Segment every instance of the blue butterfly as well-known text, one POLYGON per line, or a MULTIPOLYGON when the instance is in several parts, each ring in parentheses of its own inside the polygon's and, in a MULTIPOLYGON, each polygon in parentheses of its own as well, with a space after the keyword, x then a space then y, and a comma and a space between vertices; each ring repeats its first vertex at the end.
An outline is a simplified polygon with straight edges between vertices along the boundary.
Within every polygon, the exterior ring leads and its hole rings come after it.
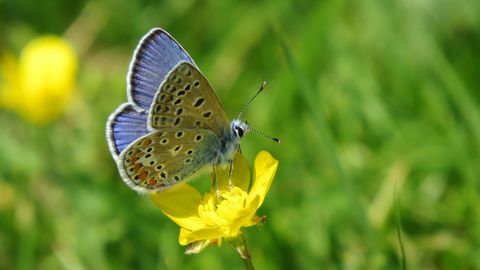
MULTIPOLYGON (((106 129, 107 139, 111 153, 117 164, 121 177, 128 186, 141 193, 163 190, 185 180, 207 165, 231 164, 235 154, 239 152, 240 140, 244 134, 250 131, 258 132, 239 119, 243 111, 234 121, 229 120, 221 103, 208 81, 185 50, 165 30, 153 29, 142 38, 134 53, 127 77, 127 92, 128 102, 120 105, 109 117, 106 129)), ((254 97, 263 90, 262 86, 254 97)))

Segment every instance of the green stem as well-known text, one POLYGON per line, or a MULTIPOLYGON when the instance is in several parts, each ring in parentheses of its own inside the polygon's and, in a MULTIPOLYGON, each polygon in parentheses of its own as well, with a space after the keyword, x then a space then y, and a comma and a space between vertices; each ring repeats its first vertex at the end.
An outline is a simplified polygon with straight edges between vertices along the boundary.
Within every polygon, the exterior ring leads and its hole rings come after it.
POLYGON ((225 239, 229 246, 236 250, 242 259, 243 262, 246 270, 253 270, 255 269, 252 262, 251 257, 248 251, 245 237, 244 237, 243 233, 241 233, 235 237, 229 238, 225 238, 225 239))
POLYGON ((247 270, 253 270, 255 269, 252 262, 251 258, 242 258, 243 262, 244 262, 245 268, 247 270))

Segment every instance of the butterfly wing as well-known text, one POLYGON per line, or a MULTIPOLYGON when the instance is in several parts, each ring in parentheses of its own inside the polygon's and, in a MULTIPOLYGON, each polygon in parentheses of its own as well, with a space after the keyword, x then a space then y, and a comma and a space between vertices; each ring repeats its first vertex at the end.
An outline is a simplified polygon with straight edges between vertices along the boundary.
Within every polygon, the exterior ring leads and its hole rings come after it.
POLYGON ((161 85, 158 92, 155 97, 150 110, 149 119, 149 126, 154 129, 171 128, 182 128, 205 129, 211 130, 220 137, 225 136, 229 129, 229 121, 224 109, 217 96, 207 80, 199 70, 192 64, 188 62, 181 62, 173 68, 161 85))
POLYGON ((127 95, 130 102, 145 110, 149 110, 153 99, 161 83, 169 72, 181 61, 186 61, 195 66, 193 61, 188 54, 175 39, 162 29, 155 28, 145 35, 139 43, 136 49, 130 65, 129 72, 127 76, 127 95))
POLYGON ((148 118, 148 111, 159 86, 173 67, 182 61, 187 61, 195 65, 193 61, 188 54, 168 33, 161 29, 157 28, 152 30, 143 37, 139 43, 132 59, 127 77, 127 96, 130 102, 120 105, 110 116, 108 120, 106 129, 107 139, 112 156, 117 159, 122 150, 132 142, 149 132, 147 124, 148 118))
POLYGON ((130 103, 124 103, 118 107, 116 111, 109 117, 106 128, 107 140, 111 154, 116 160, 119 154, 132 142, 145 135, 150 132, 147 127, 147 123, 148 115, 146 111, 140 112, 136 111, 130 103))
POLYGON ((155 190, 160 191, 169 187, 187 178, 205 166, 213 161, 217 154, 216 149, 219 149, 221 143, 218 137, 212 131, 201 129, 168 128, 160 130, 154 131, 142 137, 130 145, 121 153, 117 163, 123 180, 133 189, 142 193, 155 190))
POLYGON ((134 54, 127 79, 127 95, 130 103, 123 104, 111 115, 107 124, 107 138, 112 154, 116 160, 122 178, 131 188, 140 192, 165 189, 185 179, 206 165, 215 161, 222 146, 221 139, 225 137, 229 131, 229 120, 217 96, 207 80, 196 67, 192 59, 172 37, 161 29, 154 29, 142 38, 134 54))

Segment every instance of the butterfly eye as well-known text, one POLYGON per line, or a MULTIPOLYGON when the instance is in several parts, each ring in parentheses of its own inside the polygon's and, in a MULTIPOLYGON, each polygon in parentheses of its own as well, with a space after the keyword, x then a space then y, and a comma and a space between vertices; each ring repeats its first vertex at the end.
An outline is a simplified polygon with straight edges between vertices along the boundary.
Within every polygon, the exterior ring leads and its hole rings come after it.
POLYGON ((244 134, 244 130, 240 127, 236 126, 235 129, 235 130, 237 137, 241 138, 241 136, 242 138, 244 134))

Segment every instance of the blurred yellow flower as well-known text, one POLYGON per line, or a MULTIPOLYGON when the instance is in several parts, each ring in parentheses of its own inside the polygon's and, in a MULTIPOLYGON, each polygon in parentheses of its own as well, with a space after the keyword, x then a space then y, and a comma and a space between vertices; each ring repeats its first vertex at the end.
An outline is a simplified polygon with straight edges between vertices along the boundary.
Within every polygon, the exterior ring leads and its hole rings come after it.
POLYGON ((16 111, 29 120, 35 123, 46 123, 51 121, 62 114, 73 93, 78 64, 77 55, 69 43, 60 37, 52 36, 44 36, 33 40, 24 48, 18 61, 13 56, 6 54, 1 57, 0 62, 0 68, 3 79, 0 83, 0 106, 6 107, 16 111))
POLYGON ((250 183, 250 173, 246 160, 242 155, 238 155, 234 163, 232 175, 232 190, 228 183, 228 168, 217 168, 217 178, 219 182, 219 195, 215 187, 203 196, 194 188, 187 184, 182 184, 177 187, 158 193, 152 192, 151 197, 160 210, 180 226, 179 244, 191 246, 190 253, 198 253, 194 249, 200 250, 212 243, 221 244, 222 238, 232 239, 242 234, 240 228, 255 225, 263 220, 255 214, 257 209, 261 206, 273 180, 279 162, 266 151, 260 151, 255 160, 252 186, 248 192, 248 187, 250 183))

